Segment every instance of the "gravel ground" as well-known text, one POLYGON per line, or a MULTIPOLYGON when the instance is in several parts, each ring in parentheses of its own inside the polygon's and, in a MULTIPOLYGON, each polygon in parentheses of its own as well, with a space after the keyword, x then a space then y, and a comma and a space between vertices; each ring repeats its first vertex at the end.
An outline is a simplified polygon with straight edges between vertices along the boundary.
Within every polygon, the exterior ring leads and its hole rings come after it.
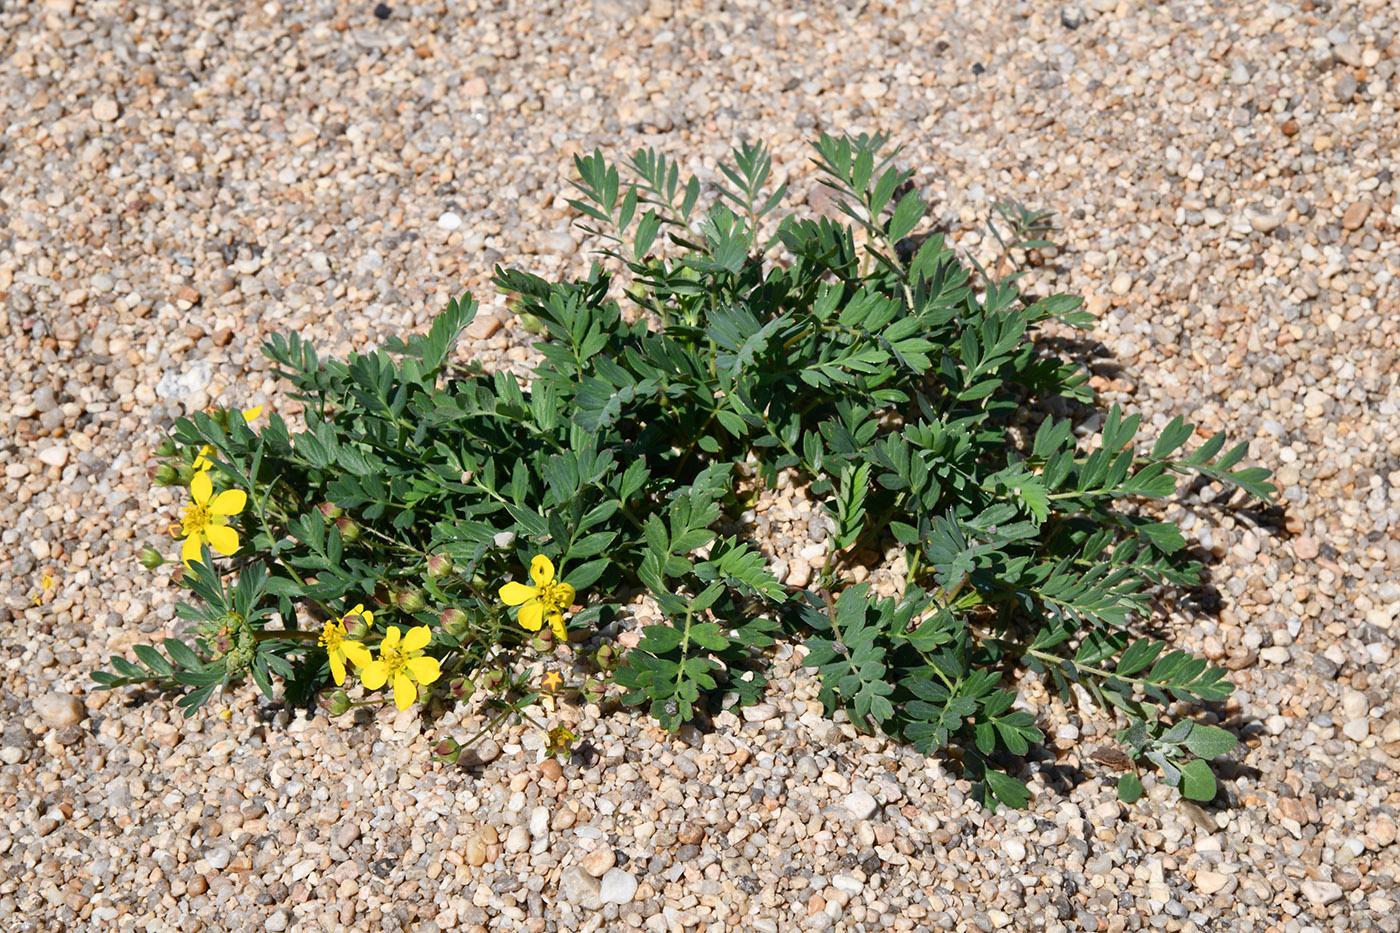
MULTIPOLYGON (((40 1, 0 5, 0 425, 4 433, 0 568, 0 930, 930 930, 1395 931, 1400 754, 1395 641, 1400 632, 1400 393, 1395 181, 1400 33, 1386 0, 1293 3, 1097 0, 1066 6, 984 0, 850 4, 614 0, 568 3, 219 4, 40 1), (486 305, 468 352, 492 366, 528 363, 528 340, 485 283, 497 260, 548 275, 583 268, 588 255, 563 198, 574 152, 655 145, 707 178, 733 141, 766 138, 796 200, 818 206, 804 142, 818 131, 890 131, 961 245, 977 252, 992 199, 1014 197, 1058 212, 1064 247, 1034 271, 1035 286, 1083 294, 1098 315, 1095 385, 1157 427, 1177 413, 1251 441, 1251 460, 1277 468, 1283 508, 1271 514, 1218 508, 1209 490, 1189 492, 1171 512, 1214 558, 1213 592, 1163 619, 1183 642, 1230 666, 1240 687, 1221 714, 1244 737, 1212 806, 1179 802, 1156 786, 1133 808, 1116 803, 1113 772, 1083 753, 1106 740, 1103 719, 1052 700, 1027 679, 1058 758, 1028 764, 1033 808, 989 817, 939 764, 825 718, 792 651, 780 652, 768 703, 674 738, 632 714, 561 709, 593 751, 565 764, 544 760, 535 730, 502 732, 474 774, 428 763, 434 736, 463 734, 477 720, 388 714, 353 726, 268 706, 241 690, 228 723, 211 714, 183 721, 168 698, 90 693, 87 673, 104 658, 169 630, 174 592, 134 560, 171 519, 173 499, 146 479, 152 450, 177 415, 212 404, 280 403, 258 345, 266 332, 297 328, 337 355, 424 323, 465 288, 486 305)), ((789 578, 823 531, 800 495, 778 495, 763 514, 789 578)))

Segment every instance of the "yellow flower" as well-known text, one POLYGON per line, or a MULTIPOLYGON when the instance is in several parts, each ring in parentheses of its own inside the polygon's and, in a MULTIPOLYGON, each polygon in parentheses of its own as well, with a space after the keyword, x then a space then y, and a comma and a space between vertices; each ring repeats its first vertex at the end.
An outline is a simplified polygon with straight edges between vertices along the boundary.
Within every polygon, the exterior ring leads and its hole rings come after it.
MULTIPOLYGON (((213 464, 210 459, 216 452, 212 445, 204 445, 193 463, 194 470, 203 471, 212 468, 213 464)), ((241 412, 244 422, 248 423, 255 419, 261 414, 263 406, 259 405, 241 412)), ((215 410, 211 408, 207 410, 211 412, 215 410)))
POLYGON ((208 473, 200 470, 193 478, 190 485, 191 501, 186 507, 180 534, 185 540, 182 549, 182 557, 186 565, 200 557, 202 544, 206 542, 217 552, 226 556, 236 553, 239 547, 237 531, 228 526, 228 516, 239 514, 246 505, 247 494, 240 490, 227 490, 215 497, 208 473))
POLYGON ((360 604, 339 619, 328 620, 324 625, 318 644, 326 649, 334 681, 338 687, 344 684, 346 677, 346 667, 345 663, 347 659, 356 667, 362 668, 371 663, 371 654, 362 642, 348 637, 346 623, 351 621, 355 616, 362 617, 366 626, 372 625, 374 613, 364 610, 364 605, 360 604))
POLYGON ((428 685, 438 679, 441 673, 439 662, 435 658, 421 656, 431 637, 430 629, 426 625, 413 628, 402 638, 398 627, 391 625, 379 647, 380 658, 362 666, 360 673, 362 683, 370 690, 376 690, 388 683, 392 685, 395 704, 400 711, 410 707, 418 696, 414 683, 428 685))
POLYGON ((548 731, 546 735, 547 741, 547 754, 551 755, 564 754, 570 752, 573 742, 579 737, 565 726, 561 725, 548 731))
POLYGON ((555 568, 551 561, 543 555, 538 555, 531 561, 530 574, 536 586, 531 587, 519 582, 510 582, 499 588, 499 597, 509 606, 520 606, 518 617, 519 625, 530 631, 539 631, 544 621, 548 621, 556 638, 562 642, 567 640, 567 630, 562 615, 572 605, 575 595, 574 587, 564 582, 554 580, 555 568))

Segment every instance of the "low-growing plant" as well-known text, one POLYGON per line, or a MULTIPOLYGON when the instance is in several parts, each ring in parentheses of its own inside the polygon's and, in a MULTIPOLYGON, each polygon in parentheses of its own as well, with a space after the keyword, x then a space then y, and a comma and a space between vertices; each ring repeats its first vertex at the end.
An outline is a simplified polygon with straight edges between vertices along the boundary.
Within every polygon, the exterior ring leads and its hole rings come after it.
MULTIPOLYGON (((987 806, 1026 804, 1028 791, 1009 771, 1042 739, 1035 710, 1016 691, 1022 670, 1036 671, 1066 698, 1079 686, 1124 724, 1124 800, 1140 795, 1139 763, 1198 800, 1216 792, 1207 760, 1235 745, 1229 731, 1174 718, 1173 701, 1219 701, 1231 692, 1222 670, 1138 632, 1154 589, 1195 585, 1200 573, 1178 528, 1142 508, 1196 475, 1268 498, 1267 470, 1237 467, 1247 452, 1218 434, 1186 453, 1194 428, 1176 417, 1146 449, 1135 444, 1140 419, 1112 407, 1094 433, 1077 430, 1067 411, 1094 403, 1086 371, 1036 333, 1049 322, 1084 328, 1093 322, 1074 296, 1025 297, 1002 267, 1020 251, 1048 247, 1049 214, 999 204, 1001 256, 990 272, 922 228, 929 209, 881 135, 817 141, 815 163, 850 223, 775 213, 785 200, 763 146, 740 146, 702 211, 703 186, 667 157, 644 149, 629 161, 630 182, 599 153, 577 159, 577 207, 623 280, 595 265, 587 279, 552 282, 524 271, 496 269, 495 281, 538 340, 539 363, 527 379, 454 363, 454 349, 477 304, 454 300, 427 332, 345 360, 324 359, 295 332, 264 345, 300 406, 300 427, 273 413, 214 411, 177 421, 157 481, 190 486, 179 581, 196 599, 177 608, 193 625, 193 645, 173 637, 93 676, 103 688, 141 682, 192 688, 178 703, 188 712, 242 677, 302 704, 331 679, 366 699, 335 691, 331 712, 390 699, 402 709, 433 696, 455 703, 481 690, 506 716, 567 685, 557 669, 533 689, 517 664, 528 653, 591 645, 582 695, 645 707, 669 730, 718 707, 753 704, 765 691, 763 651, 784 636, 803 643, 827 710, 957 760, 987 806), (808 488, 825 512, 830 551, 817 579, 800 588, 779 582, 743 514, 762 487, 777 488, 781 477, 808 488), (628 650, 616 640, 624 598, 646 593, 663 616, 628 650), (879 594, 855 563, 872 551, 890 554, 903 579, 879 594)), ((455 761, 463 745, 446 739, 438 754, 455 761)), ((573 736, 554 730, 549 749, 564 750, 573 736)))

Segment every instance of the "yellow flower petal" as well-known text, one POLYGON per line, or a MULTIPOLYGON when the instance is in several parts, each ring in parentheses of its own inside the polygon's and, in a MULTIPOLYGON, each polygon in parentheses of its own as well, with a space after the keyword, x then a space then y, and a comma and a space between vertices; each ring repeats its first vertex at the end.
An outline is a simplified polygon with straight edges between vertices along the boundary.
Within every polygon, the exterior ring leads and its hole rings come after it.
POLYGON ((561 642, 567 642, 568 638, 567 629, 564 622, 562 614, 556 613, 550 616, 549 621, 553 632, 557 640, 561 642))
POLYGON ((393 690, 395 705, 401 711, 410 708, 417 698, 417 689, 409 677, 401 671, 395 675, 393 682, 393 690))
POLYGON ((404 653, 419 651, 426 647, 431 638, 431 632, 428 626, 419 626, 410 629, 404 638, 401 648, 404 653))
POLYGON ((537 555, 531 562, 530 574, 537 587, 543 588, 553 581, 555 570, 553 563, 543 555, 537 555))
POLYGON ((239 546, 237 533, 233 528, 223 525, 210 525, 204 531, 212 548, 222 555, 229 556, 237 552, 239 546))
POLYGON ((186 538, 182 546, 182 558, 186 565, 199 560, 201 557, 201 540, 199 534, 193 534, 186 538))
POLYGON ((262 404, 242 411, 242 414, 245 422, 250 422, 255 419, 261 414, 263 408, 262 404))
POLYGON ((359 641, 343 641, 340 647, 343 654, 354 666, 362 668, 372 663, 372 656, 368 649, 359 641))
POLYGON ((341 656, 342 652, 337 649, 328 650, 328 657, 329 663, 335 684, 339 686, 344 684, 346 677, 346 669, 343 660, 341 656))
POLYGON ((366 689, 376 690, 384 686, 388 677, 388 666, 383 660, 377 660, 363 666, 360 671, 360 678, 366 689))
POLYGON ((411 677, 421 684, 426 685, 433 683, 440 677, 441 673, 440 665, 437 659, 429 657, 420 657, 406 661, 406 668, 411 677))
POLYGON ((190 490, 192 499, 197 505, 205 506, 212 495, 212 482, 207 473, 202 471, 195 474, 191 481, 190 490))
POLYGON ((511 606, 520 605, 536 597, 537 590, 518 582, 511 582, 502 586, 499 591, 499 596, 506 605, 511 606))
POLYGON ((217 515, 236 515, 244 509, 247 501, 247 495, 244 491, 236 489, 230 489, 219 494, 210 505, 210 512, 217 515))
POLYGON ((575 596, 575 588, 566 583, 561 583, 556 586, 555 595, 559 602, 561 609, 566 609, 573 604, 575 596))
POLYGON ((364 607, 362 603, 356 605, 353 609, 346 613, 347 616, 358 615, 364 614, 364 607))
POLYGON ((543 608, 538 601, 533 601, 522 606, 519 612, 518 621, 521 626, 530 631, 536 631, 540 629, 543 622, 543 608))
POLYGON ((359 613, 364 620, 366 627, 372 627, 374 618, 374 615, 372 611, 359 611, 359 613))
POLYGON ((386 651, 398 650, 401 634, 400 629, 396 626, 389 626, 380 646, 381 658, 386 651))

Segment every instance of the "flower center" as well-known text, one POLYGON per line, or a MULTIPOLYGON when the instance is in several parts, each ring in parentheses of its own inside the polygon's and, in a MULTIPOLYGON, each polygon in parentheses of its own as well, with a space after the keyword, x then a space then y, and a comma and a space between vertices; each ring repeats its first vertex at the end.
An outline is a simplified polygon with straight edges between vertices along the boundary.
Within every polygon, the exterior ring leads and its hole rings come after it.
POLYGON ((391 677, 405 668, 408 659, 400 650, 381 647, 381 652, 380 659, 385 663, 391 677))
POLYGON ((187 507, 184 515, 182 532, 185 537, 203 531, 211 522, 211 513, 207 507, 192 503, 187 507))
POLYGON ((569 592, 566 587, 559 583, 551 583, 539 588, 538 593, 538 599, 547 613, 561 613, 569 607, 571 601, 569 592))
POLYGON ((337 622, 332 620, 325 623, 319 642, 320 646, 325 647, 328 651, 338 647, 345 637, 345 629, 337 622))

